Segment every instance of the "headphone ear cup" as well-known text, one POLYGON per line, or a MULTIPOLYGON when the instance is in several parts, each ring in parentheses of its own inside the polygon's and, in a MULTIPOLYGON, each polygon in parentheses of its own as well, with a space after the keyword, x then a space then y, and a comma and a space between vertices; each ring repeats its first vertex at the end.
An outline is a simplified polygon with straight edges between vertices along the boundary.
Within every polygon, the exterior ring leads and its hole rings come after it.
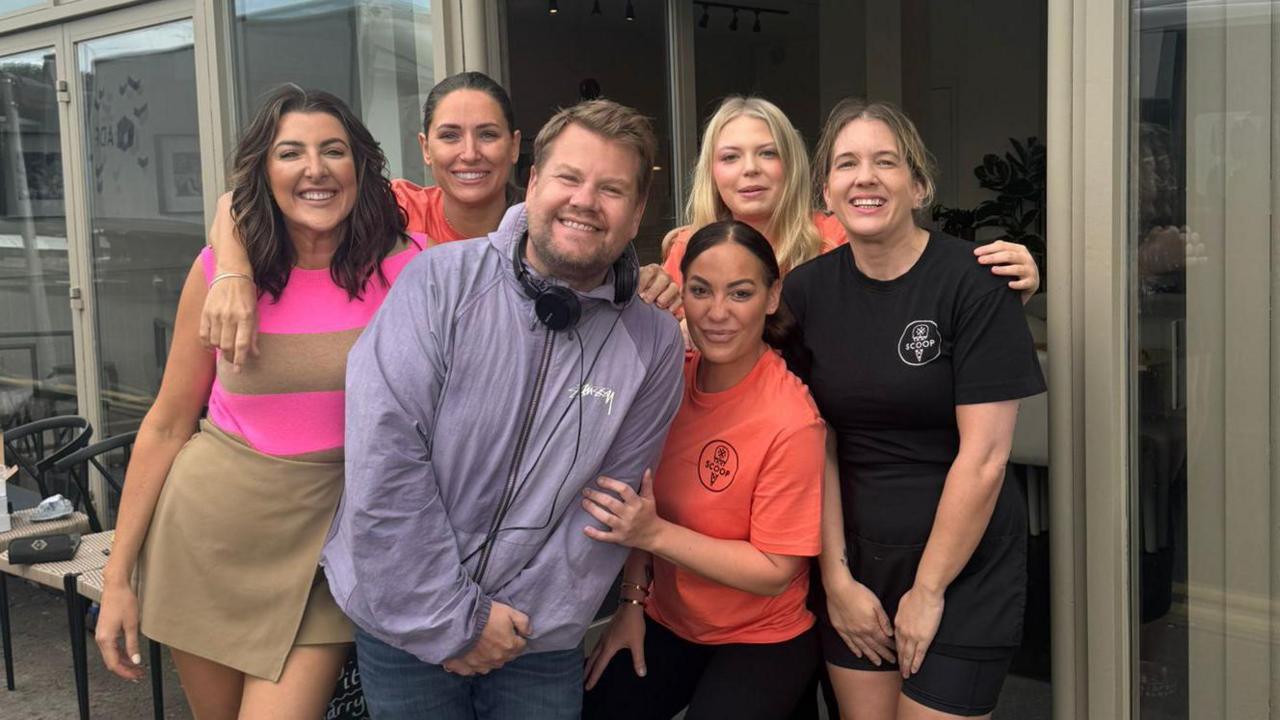
POLYGON ((638 288, 639 259, 633 244, 628 243, 624 251, 614 265, 615 304, 625 304, 634 296, 638 288))
POLYGON ((548 285, 541 290, 534 301, 535 313, 541 323, 552 330, 558 332, 575 327, 581 316, 581 306, 575 294, 567 288, 556 285, 548 285))

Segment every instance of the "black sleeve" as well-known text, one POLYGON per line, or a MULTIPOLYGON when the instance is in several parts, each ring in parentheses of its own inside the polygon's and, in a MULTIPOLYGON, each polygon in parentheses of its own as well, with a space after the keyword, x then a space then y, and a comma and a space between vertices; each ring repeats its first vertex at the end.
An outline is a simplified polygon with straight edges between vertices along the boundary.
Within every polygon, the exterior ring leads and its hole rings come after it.
POLYGON ((975 404, 1023 398, 1044 392, 1046 388, 1025 316, 1017 293, 1005 287, 998 287, 976 297, 962 310, 955 328, 953 354, 955 404, 975 404))
POLYGON ((781 312, 789 314, 791 320, 786 337, 777 348, 784 359, 789 370, 804 382, 808 383, 812 354, 805 341, 805 322, 807 307, 807 300, 803 276, 798 277, 795 272, 784 278, 780 307, 781 312))

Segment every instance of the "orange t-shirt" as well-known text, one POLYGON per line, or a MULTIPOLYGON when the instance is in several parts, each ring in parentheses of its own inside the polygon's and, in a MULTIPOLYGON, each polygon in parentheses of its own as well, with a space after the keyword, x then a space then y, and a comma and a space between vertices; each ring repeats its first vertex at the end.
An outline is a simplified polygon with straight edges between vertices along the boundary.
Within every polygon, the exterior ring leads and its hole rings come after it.
MULTIPOLYGON (((729 390, 709 394, 696 389, 695 376, 700 356, 694 352, 686 359, 684 399, 667 437, 653 486, 659 516, 713 538, 747 541, 763 552, 808 558, 820 554, 825 425, 805 385, 788 371, 780 355, 767 350, 744 380, 729 390)), ((809 578, 808 562, 781 595, 768 597, 730 588, 655 557, 653 586, 647 614, 686 640, 705 644, 774 643, 792 639, 812 627, 815 618, 806 607, 809 578)))
POLYGON ((445 217, 443 206, 443 192, 438 186, 422 187, 404 179, 395 179, 390 182, 397 201, 407 216, 406 232, 424 234, 435 244, 467 239, 451 227, 445 217))
MULTIPOLYGON (((815 211, 813 219, 822 241, 820 253, 826 253, 848 242, 844 228, 834 216, 815 211)), ((692 235, 692 227, 686 226, 678 230, 663 262, 663 268, 678 286, 683 286, 683 276, 680 270, 680 265, 685 254, 688 242, 692 235)))

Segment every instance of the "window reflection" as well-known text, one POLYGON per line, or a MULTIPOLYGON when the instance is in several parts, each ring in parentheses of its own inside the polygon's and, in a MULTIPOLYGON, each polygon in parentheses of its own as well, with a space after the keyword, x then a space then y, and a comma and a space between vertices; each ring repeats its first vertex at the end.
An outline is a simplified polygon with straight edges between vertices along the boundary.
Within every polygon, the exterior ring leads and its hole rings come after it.
POLYGON ((82 176, 87 190, 94 287, 100 386, 105 436, 135 429, 157 393, 169 347, 177 301, 192 262, 204 239, 203 194, 194 62, 193 25, 187 20, 84 41, 76 46, 84 106, 86 161, 82 176))
POLYGON ((262 96, 281 83, 292 82, 305 88, 326 90, 342 98, 362 119, 387 154, 391 175, 423 183, 425 175, 417 138, 421 123, 421 104, 434 82, 432 23, 430 0, 239 0, 234 3, 233 47, 236 97, 240 125, 247 123, 262 96))
POLYGON ((51 49, 0 58, 0 427, 12 427, 24 422, 76 411, 75 365, 70 308, 67 298, 69 271, 58 105, 55 91, 56 61, 51 49))

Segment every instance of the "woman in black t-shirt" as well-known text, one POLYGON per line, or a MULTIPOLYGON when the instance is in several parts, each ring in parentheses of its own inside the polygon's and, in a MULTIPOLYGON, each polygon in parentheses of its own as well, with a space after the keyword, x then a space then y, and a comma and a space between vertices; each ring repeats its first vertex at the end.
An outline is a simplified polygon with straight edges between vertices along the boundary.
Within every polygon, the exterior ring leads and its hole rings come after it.
POLYGON ((791 358, 835 433, 828 449, 840 471, 828 477, 821 568, 827 598, 820 622, 824 649, 843 718, 865 719, 990 715, 1021 634, 1026 578, 1026 510, 1018 488, 1003 483, 1019 399, 1044 391, 1044 384, 1017 293, 972 261, 972 244, 918 227, 913 212, 927 205, 933 193, 926 151, 912 122, 893 106, 846 99, 831 112, 814 160, 826 203, 845 229, 850 243, 794 270, 784 281, 784 298, 797 318, 801 336, 791 358))

